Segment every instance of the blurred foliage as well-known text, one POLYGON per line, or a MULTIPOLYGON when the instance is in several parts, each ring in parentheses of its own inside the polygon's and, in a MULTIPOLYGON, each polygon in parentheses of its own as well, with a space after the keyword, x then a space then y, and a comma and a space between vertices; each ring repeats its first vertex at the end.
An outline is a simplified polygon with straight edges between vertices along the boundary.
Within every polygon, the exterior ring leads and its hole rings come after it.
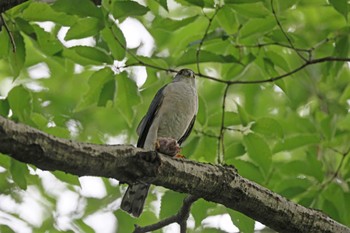
MULTIPOLYGON (((170 71, 184 67, 193 69, 198 75, 199 111, 194 130, 183 148, 183 155, 197 161, 231 164, 237 167, 240 174, 302 205, 320 210, 343 224, 350 226, 350 144, 350 78, 349 59, 350 29, 348 21, 349 5, 348 0, 253 0, 249 1, 237 0, 161 0, 131 1, 103 0, 101 6, 95 6, 90 0, 58 0, 51 5, 31 0, 2 14, 8 29, 3 24, 0 36, 0 114, 56 136, 92 143, 107 143, 116 138, 123 143, 135 143, 137 126, 157 90, 172 79, 170 71), (131 18, 143 25, 153 38, 152 50, 146 55, 142 43, 135 47, 127 47, 127 38, 120 25, 131 18), (143 69, 148 76, 144 85, 138 79, 137 69, 143 69), (78 40, 88 37, 92 43, 81 45, 78 40), (349 62, 332 61, 333 58, 344 58, 349 62), (73 40, 77 40, 75 45, 67 44, 73 40), (323 61, 312 64, 317 58, 323 61)), ((88 216, 100 212, 112 212, 116 218, 118 232, 130 232, 135 224, 146 225, 177 212, 185 196, 157 187, 150 192, 143 215, 137 220, 120 211, 114 200, 119 201, 125 187, 117 185, 107 179, 102 179, 107 193, 103 198, 87 197, 80 193, 80 182, 76 177, 60 172, 53 173, 57 182, 78 195, 83 204, 69 215, 69 224, 63 227, 58 220, 57 195, 48 189, 34 167, 22 164, 0 154, 0 198, 9 198, 18 204, 23 204, 25 193, 34 189, 39 193, 43 216, 40 223, 34 224, 15 211, 10 211, 0 204, 0 231, 12 232, 13 225, 2 220, 8 218, 23 222, 35 232, 91 232, 95 231, 84 221, 88 216), (155 206, 161 197, 160 211, 155 206)), ((215 204, 199 200, 193 206, 191 213, 194 223, 189 232, 221 232, 222 230, 200 224, 209 216, 229 214, 234 224, 243 232, 253 232, 254 221, 243 215, 215 204)), ((137 30, 134 35, 142 36, 137 30)))

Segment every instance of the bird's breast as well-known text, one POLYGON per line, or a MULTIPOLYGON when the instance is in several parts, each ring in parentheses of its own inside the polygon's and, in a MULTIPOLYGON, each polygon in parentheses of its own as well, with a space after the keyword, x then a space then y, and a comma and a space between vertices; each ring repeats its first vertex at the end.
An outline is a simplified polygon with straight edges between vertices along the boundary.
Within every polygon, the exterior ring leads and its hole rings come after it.
POLYGON ((157 113, 159 122, 158 137, 169 137, 178 140, 184 135, 190 123, 193 118, 197 113, 198 107, 198 99, 197 94, 195 89, 187 85, 182 83, 173 83, 173 85, 169 85, 169 87, 165 90, 164 97, 160 111, 157 113))

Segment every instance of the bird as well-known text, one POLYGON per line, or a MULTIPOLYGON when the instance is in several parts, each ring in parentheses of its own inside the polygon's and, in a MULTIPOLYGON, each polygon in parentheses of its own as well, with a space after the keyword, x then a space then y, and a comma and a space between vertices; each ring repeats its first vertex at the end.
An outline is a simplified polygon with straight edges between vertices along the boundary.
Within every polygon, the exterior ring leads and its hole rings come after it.
MULTIPOLYGON (((140 122, 137 128, 137 133, 139 137, 137 143, 137 147, 152 151, 165 152, 169 151, 168 155, 173 156, 179 152, 178 148, 189 136, 193 128, 198 111, 198 97, 194 72, 189 69, 181 69, 174 77, 172 81, 158 90, 151 103, 146 114, 140 122), (163 148, 170 145, 171 148, 163 148)), ((123 197, 120 208, 137 218, 141 215, 150 185, 143 182, 136 182, 129 185, 123 197)))

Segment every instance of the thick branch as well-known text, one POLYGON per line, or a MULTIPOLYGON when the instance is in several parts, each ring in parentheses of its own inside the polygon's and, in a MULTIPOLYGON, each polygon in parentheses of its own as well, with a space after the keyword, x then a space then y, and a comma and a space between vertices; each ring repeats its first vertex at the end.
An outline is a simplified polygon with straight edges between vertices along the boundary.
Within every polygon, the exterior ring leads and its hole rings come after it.
POLYGON ((22 124, 18 124, 0 116, 0 151, 20 161, 32 164, 42 169, 53 170, 60 170, 77 175, 91 175, 116 178, 121 181, 131 183, 137 179, 174 190, 180 192, 188 193, 206 200, 222 204, 229 208, 239 211, 280 232, 303 232, 307 233, 322 232, 350 233, 350 229, 340 224, 318 211, 306 208, 287 200, 281 196, 263 187, 240 176, 233 167, 200 163, 184 159, 176 159, 161 155, 156 159, 146 160, 139 154, 152 154, 152 152, 144 153, 139 149, 129 145, 119 145, 109 146, 75 142, 54 137, 22 124))

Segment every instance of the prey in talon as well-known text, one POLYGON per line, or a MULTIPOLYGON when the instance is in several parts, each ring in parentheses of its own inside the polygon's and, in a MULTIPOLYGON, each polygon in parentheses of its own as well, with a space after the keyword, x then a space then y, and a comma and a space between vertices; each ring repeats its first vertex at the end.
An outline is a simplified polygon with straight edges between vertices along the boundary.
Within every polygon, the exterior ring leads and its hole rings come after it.
POLYGON ((181 150, 180 146, 176 140, 172 138, 169 138, 161 137, 157 139, 156 147, 156 151, 163 154, 171 156, 171 157, 184 158, 184 156, 180 154, 181 150))

